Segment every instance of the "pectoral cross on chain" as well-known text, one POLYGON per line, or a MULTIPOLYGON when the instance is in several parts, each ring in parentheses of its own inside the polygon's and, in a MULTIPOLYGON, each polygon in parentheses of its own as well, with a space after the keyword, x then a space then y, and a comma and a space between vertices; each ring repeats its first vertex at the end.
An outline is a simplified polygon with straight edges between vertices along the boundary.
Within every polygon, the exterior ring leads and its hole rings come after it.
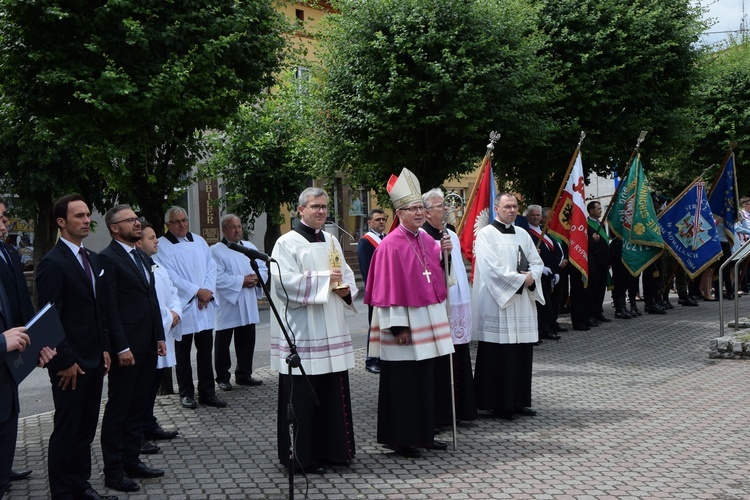
POLYGON ((425 276, 428 283, 431 283, 430 276, 432 273, 426 269, 425 269, 423 273, 421 273, 425 276))

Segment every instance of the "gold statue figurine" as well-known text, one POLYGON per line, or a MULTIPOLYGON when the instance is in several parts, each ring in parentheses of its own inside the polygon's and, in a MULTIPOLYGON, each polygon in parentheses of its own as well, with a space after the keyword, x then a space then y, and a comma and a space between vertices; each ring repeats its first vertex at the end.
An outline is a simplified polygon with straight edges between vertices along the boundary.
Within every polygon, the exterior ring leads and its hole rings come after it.
MULTIPOLYGON (((329 254, 329 264, 331 269, 337 268, 341 269, 343 264, 341 256, 338 251, 336 247, 333 239, 331 239, 331 244, 329 254)), ((334 285, 332 289, 335 290, 347 289, 349 286, 343 282, 339 282, 334 285)))

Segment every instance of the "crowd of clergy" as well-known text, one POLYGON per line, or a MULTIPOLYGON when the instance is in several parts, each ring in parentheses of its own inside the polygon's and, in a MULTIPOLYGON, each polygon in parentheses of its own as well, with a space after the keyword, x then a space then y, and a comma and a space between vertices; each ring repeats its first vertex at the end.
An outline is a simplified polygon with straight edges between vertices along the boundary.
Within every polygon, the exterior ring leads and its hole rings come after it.
MULTIPOLYGON (((349 467, 356 451, 348 373, 356 364, 345 312, 356 311, 357 281, 337 238, 324 230, 330 201, 325 190, 311 186, 299 194, 297 226, 278 239, 269 257, 243 239, 242 221, 232 213, 221 218, 222 240, 211 247, 198 235, 189 231, 188 215, 182 207, 171 207, 164 216, 167 232, 161 237, 127 205, 116 205, 104 218, 113 242, 98 255, 81 244, 90 231, 90 210, 80 195, 69 195, 57 201, 52 214, 62 237, 40 263, 36 276, 40 300, 56 305, 66 338, 54 349, 39 347, 39 364, 49 369, 56 414, 49 449, 50 492, 53 498, 117 499, 115 495, 100 495, 91 487, 91 447, 99 416, 103 377, 109 375, 109 397, 102 426, 105 487, 131 493, 141 488, 133 479, 162 477, 165 471, 147 466, 139 456, 160 451, 150 440, 175 438, 179 431, 162 429, 153 414, 154 402, 165 368, 175 366, 181 407, 227 407, 214 390, 232 391, 230 345, 235 345, 234 384, 253 386, 263 382, 251 375, 259 297, 267 293, 279 315, 270 322, 270 368, 278 373, 277 446, 279 463, 295 472, 324 475, 330 467, 349 467), (197 351, 197 399, 191 360, 192 345, 197 351)), ((509 420, 537 415, 531 404, 533 348, 545 340, 559 340, 564 329, 557 321, 562 302, 569 305, 573 329, 588 330, 610 320, 602 309, 610 285, 617 320, 640 316, 633 294, 628 308, 625 295, 639 287, 618 265, 621 245, 602 228, 600 202, 588 203, 589 268, 587 288, 579 271, 568 265, 565 246, 542 231, 548 209, 531 203, 521 217, 517 198, 509 192, 496 195, 487 224, 475 231, 472 267, 467 274, 458 235, 448 221, 449 209, 442 189, 421 190, 419 180, 406 168, 387 185, 398 223, 385 235, 386 213, 377 207, 368 213, 369 231, 360 238, 357 250, 369 323, 366 369, 378 376, 377 442, 393 453, 411 459, 449 447, 434 436, 451 426, 455 440, 457 423, 472 421, 482 415, 509 420), (477 344, 474 369, 469 346, 472 338, 477 344)), ((23 326, 33 313, 27 290, 4 281, 0 294, 0 318, 6 327, 0 343, 0 384, 12 405, 0 424, 0 498, 12 479, 23 479, 30 471, 12 472, 18 413, 17 383, 11 376, 5 354, 23 350, 30 341, 23 326)), ((664 314, 670 284, 676 280, 681 305, 698 305, 689 297, 685 280, 663 277, 680 270, 660 260, 642 276, 647 313, 664 314)), ((14 280, 21 284, 20 259, 0 248, 14 280)))

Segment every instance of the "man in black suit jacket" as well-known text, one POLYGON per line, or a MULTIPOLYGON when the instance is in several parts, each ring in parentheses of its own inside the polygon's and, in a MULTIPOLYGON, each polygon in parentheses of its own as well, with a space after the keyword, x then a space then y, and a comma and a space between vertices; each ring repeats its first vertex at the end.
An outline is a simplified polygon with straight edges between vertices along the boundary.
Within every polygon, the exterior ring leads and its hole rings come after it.
POLYGON ((105 408, 102 424, 101 439, 104 463, 105 485, 116 490, 130 492, 139 491, 140 487, 131 477, 161 477, 165 471, 147 467, 139 458, 141 446, 141 422, 157 365, 157 355, 166 355, 165 338, 152 270, 149 257, 137 249, 135 244, 142 236, 141 220, 128 205, 116 205, 105 214, 105 223, 113 239, 108 247, 100 252, 108 288, 107 322, 113 354, 118 356, 109 374, 109 398, 105 408))
MULTIPOLYGON (((0 222, 3 228, 0 232, 0 280, 6 293, 9 309, 8 315, 13 327, 23 326, 34 316, 34 309, 23 272, 23 267, 20 256, 14 247, 6 244, 4 240, 8 230, 7 225, 6 203, 4 199, 0 198, 0 222)), ((31 473, 30 469, 21 472, 11 471, 11 480, 27 478, 31 473)))
POLYGON ((54 426, 49 443, 48 472, 52 499, 117 499, 113 496, 100 496, 89 484, 91 472, 91 445, 97 428, 103 381, 110 368, 109 341, 106 325, 106 304, 107 294, 102 267, 96 254, 85 249, 81 244, 90 231, 90 210, 80 194, 71 194, 60 198, 53 207, 53 217, 60 231, 61 237, 56 246, 45 255, 38 266, 36 280, 40 303, 52 302, 58 310, 66 337, 57 347, 57 356, 47 364, 55 407, 54 426))
MULTIPOLYGON (((12 246, 0 241, 0 256, 6 265, 0 265, 0 280, 5 288, 11 311, 12 317, 12 326, 24 326, 34 315, 34 309, 23 272, 23 267, 20 256, 15 248, 12 246)), ((7 227, 6 209, 6 205, 4 200, 0 197, 0 220, 7 227)), ((7 232, 6 228, 2 235, 3 240, 7 232)))
POLYGON ((545 304, 536 303, 539 335, 539 339, 547 339, 560 340, 557 333, 556 322, 551 298, 553 289, 555 285, 555 276, 559 276, 559 267, 560 259, 555 253, 554 243, 550 237, 543 234, 542 223, 543 219, 542 206, 533 204, 527 207, 526 220, 526 229, 535 245, 544 264, 543 274, 540 280, 543 294, 545 298, 545 304))

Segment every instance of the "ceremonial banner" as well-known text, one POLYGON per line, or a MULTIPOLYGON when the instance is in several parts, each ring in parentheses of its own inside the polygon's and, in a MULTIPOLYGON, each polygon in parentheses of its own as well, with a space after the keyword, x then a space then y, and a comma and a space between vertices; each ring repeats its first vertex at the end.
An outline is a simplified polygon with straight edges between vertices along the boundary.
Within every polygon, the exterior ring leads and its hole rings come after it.
POLYGON ((730 150, 722 168, 715 179, 708 196, 708 203, 713 214, 718 217, 724 226, 724 231, 731 246, 734 244, 735 234, 734 226, 738 219, 737 181, 735 168, 734 153, 730 150))
POLYGON ((463 256, 472 263, 472 270, 474 259, 474 244, 477 231, 491 222, 494 218, 494 199, 496 195, 495 181, 492 169, 490 156, 489 154, 484 157, 482 168, 480 167, 481 176, 475 196, 471 205, 466 207, 467 213, 464 226, 460 229, 459 238, 463 256))
POLYGON ((623 251, 622 260, 624 265, 633 276, 639 275, 642 271, 662 254, 664 244, 650 192, 650 186, 647 180, 638 154, 634 159, 627 176, 616 196, 608 217, 608 222, 612 231, 623 240, 623 251))
POLYGON ((588 282, 588 253, 587 212, 585 206, 585 184, 581 153, 578 153, 554 212, 551 215, 547 227, 548 232, 568 244, 569 262, 580 271, 585 287, 588 282))
POLYGON ((698 179, 682 192, 659 216, 659 222, 666 247, 683 267, 691 279, 698 275, 720 258, 723 252, 718 238, 713 216, 705 191, 705 184, 698 179))

